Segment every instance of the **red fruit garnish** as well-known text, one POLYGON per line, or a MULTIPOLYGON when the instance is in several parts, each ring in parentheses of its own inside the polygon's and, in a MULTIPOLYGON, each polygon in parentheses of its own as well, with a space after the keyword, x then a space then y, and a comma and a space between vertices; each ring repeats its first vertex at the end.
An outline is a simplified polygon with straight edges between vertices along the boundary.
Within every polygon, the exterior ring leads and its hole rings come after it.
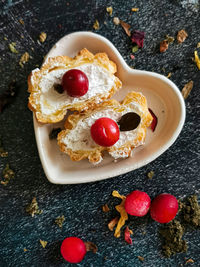
POLYGON ((69 237, 63 240, 61 247, 61 253, 64 259, 69 262, 72 263, 78 263, 82 261, 86 253, 86 248, 85 244, 80 238, 74 237, 69 237))
POLYGON ((144 192, 137 190, 136 190, 127 195, 125 202, 125 209, 127 213, 131 215, 136 216, 142 217, 142 216, 146 215, 150 207, 151 201, 151 200, 148 194, 144 192))
POLYGON ((105 117, 104 117, 97 119, 93 125, 91 127, 91 135, 93 139, 97 144, 101 146, 108 147, 114 145, 119 139, 120 132, 117 123, 113 120, 109 118, 105 117))
POLYGON ((148 109, 151 114, 153 118, 152 122, 150 126, 151 130, 154 132, 156 128, 158 120, 157 117, 151 109, 150 108, 148 109))
POLYGON ((64 74, 62 80, 62 86, 63 88, 68 94, 69 95, 73 97, 79 97, 84 95, 87 93, 89 86, 89 82, 87 77, 85 73, 79 70, 75 69, 71 69, 64 74))
POLYGON ((178 202, 176 198, 173 195, 164 193, 159 195, 152 201, 150 212, 152 219, 160 223, 167 223, 174 219, 178 211, 178 202))

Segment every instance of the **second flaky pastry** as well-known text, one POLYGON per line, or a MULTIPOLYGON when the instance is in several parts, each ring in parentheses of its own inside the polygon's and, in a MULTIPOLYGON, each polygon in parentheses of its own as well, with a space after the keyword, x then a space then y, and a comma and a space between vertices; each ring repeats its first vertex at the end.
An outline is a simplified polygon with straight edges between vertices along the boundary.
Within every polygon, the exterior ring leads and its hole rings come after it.
POLYGON ((98 105, 95 109, 86 111, 88 112, 79 113, 68 116, 65 126, 66 129, 62 131, 58 134, 58 144, 61 150, 62 151, 70 156, 71 160, 78 161, 88 158, 91 163, 97 164, 102 161, 103 152, 106 151, 115 159, 122 158, 126 158, 130 156, 133 149, 144 143, 146 135, 146 130, 152 121, 152 117, 148 109, 146 98, 141 93, 135 92, 130 92, 121 103, 115 100, 108 100, 98 105))
POLYGON ((99 103, 111 97, 121 86, 121 82, 114 74, 117 70, 115 62, 110 61, 106 53, 99 53, 94 55, 86 49, 82 49, 74 59, 67 56, 58 56, 54 58, 50 58, 42 65, 41 69, 36 69, 31 72, 28 79, 28 88, 30 93, 29 102, 29 107, 35 114, 38 121, 44 123, 55 123, 61 121, 64 117, 68 110, 74 110, 81 111, 93 108, 99 103), (72 80, 78 80, 82 87, 76 85, 72 80), (83 88, 77 92, 76 88, 83 88), (75 90, 71 90, 75 87, 75 90))

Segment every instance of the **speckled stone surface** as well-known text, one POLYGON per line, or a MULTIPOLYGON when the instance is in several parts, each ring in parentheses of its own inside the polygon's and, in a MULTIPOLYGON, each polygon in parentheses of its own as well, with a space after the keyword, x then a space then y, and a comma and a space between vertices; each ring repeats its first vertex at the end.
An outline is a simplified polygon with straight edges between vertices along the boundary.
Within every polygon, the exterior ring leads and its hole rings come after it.
POLYGON ((116 214, 114 207, 119 201, 111 196, 112 189, 119 190, 120 194, 126 194, 134 189, 145 190, 152 198, 161 192, 168 192, 178 197, 200 192, 200 72, 192 60, 193 53, 200 39, 200 13, 198 1, 158 0, 117 1, 90 0, 75 1, 9 0, 0 0, 0 93, 6 88, 11 80, 15 77, 20 87, 20 91, 14 103, 5 109, 0 115, 0 134, 3 138, 4 145, 9 153, 8 158, 0 158, 0 172, 8 161, 16 173, 16 177, 6 187, 0 184, 0 266, 71 266, 60 257, 59 249, 61 242, 65 237, 74 235, 95 243, 98 247, 97 254, 88 253, 85 258, 78 266, 88 266, 92 267, 105 266, 131 267, 135 266, 183 266, 187 258, 191 258, 195 261, 191 266, 200 266, 200 230, 191 230, 184 234, 189 246, 187 254, 178 254, 168 259, 164 258, 161 253, 161 242, 158 232, 158 224, 148 217, 142 218, 130 218, 128 224, 134 233, 132 246, 128 245, 122 237, 116 239, 108 229, 107 224, 116 214), (100 21, 100 28, 97 32, 112 41, 129 65, 139 69, 151 70, 166 75, 172 71, 171 80, 175 82, 180 89, 190 80, 194 80, 194 88, 186 101, 187 115, 186 122, 180 136, 172 147, 160 157, 148 165, 135 171, 108 180, 95 183, 79 185, 67 185, 63 186, 50 184, 45 177, 38 154, 33 129, 32 114, 27 107, 27 77, 31 70, 41 63, 44 56, 57 40, 68 33, 81 30, 91 30, 96 18, 100 21), (145 31, 146 35, 143 49, 136 54, 134 61, 130 57, 132 44, 121 27, 112 23, 114 15, 131 24, 133 29, 145 31), (158 44, 167 35, 176 36, 178 30, 185 28, 189 36, 183 44, 172 44, 166 53, 160 54, 158 50, 158 44), (44 213, 33 218, 25 212, 25 208, 31 201, 34 196, 37 198, 39 206, 44 213), (23 69, 18 64, 20 57, 26 50, 32 57, 23 69), (55 218, 63 213, 66 219, 61 230, 54 222, 55 218), (38 36, 41 31, 47 32, 47 38, 44 44, 37 43, 38 36), (7 45, 14 41, 19 54, 12 54, 9 50, 7 45), (102 213, 101 206, 107 202, 112 211, 106 213, 102 213), (109 16, 106 11, 106 6, 113 6, 113 16, 109 16), (146 175, 152 169, 156 174, 150 181, 146 175), (45 249, 39 243, 40 239, 49 241, 45 249), (139 12, 131 12, 131 7, 139 7, 139 12), (137 255, 145 258, 143 263, 139 261, 137 255), (25 25, 19 24, 18 19, 23 19, 25 25))

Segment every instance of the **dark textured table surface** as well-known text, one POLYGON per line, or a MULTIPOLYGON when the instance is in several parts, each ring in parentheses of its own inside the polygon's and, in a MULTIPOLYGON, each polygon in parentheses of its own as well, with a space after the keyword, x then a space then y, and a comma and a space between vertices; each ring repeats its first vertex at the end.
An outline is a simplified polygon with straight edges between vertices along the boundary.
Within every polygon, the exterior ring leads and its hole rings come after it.
POLYGON ((158 232, 158 224, 149 218, 145 219, 130 218, 128 224, 134 233, 132 246, 128 245, 122 237, 116 239, 108 229, 106 224, 115 216, 114 205, 119 202, 110 195, 113 190, 118 190, 121 194, 126 194, 134 189, 145 190, 153 199, 158 193, 167 192, 179 197, 199 192, 200 186, 200 73, 192 59, 197 44, 200 40, 200 13, 198 1, 180 0, 163 0, 111 1, 95 0, 70 1, 14 0, 0 0, 0 92, 7 88, 10 81, 16 79, 20 87, 20 91, 14 103, 7 107, 0 115, 0 132, 4 145, 9 154, 7 158, 0 158, 0 172, 8 162, 17 175, 7 186, 0 185, 0 266, 71 266, 61 259, 59 252, 60 243, 67 236, 74 235, 97 244, 98 250, 97 254, 88 253, 79 266, 180 266, 185 263, 185 259, 192 258, 195 262, 192 266, 200 266, 200 230, 190 231, 184 235, 189 247, 187 253, 179 254, 168 259, 164 258, 161 253, 161 242, 158 232), (154 71, 166 75, 172 71, 171 80, 175 82, 180 89, 190 80, 194 80, 194 88, 186 101, 187 117, 183 130, 174 145, 166 152, 153 162, 142 168, 121 176, 104 181, 88 184, 63 186, 50 184, 45 177, 38 154, 34 134, 32 119, 32 114, 27 107, 27 77, 32 69, 41 64, 44 56, 56 41, 66 34, 81 30, 93 30, 92 25, 97 18, 100 24, 100 28, 97 32, 112 41, 129 65, 139 69, 154 71), (146 35, 143 49, 136 53, 134 61, 130 58, 131 50, 131 43, 121 27, 113 24, 114 15, 132 25, 132 28, 145 31, 146 35), (176 36, 177 30, 185 29, 188 33, 188 37, 185 42, 179 45, 175 41, 164 54, 158 53, 158 45, 164 38, 166 34, 176 36), (37 198, 39 206, 43 211, 42 215, 37 215, 33 218, 25 212, 25 208, 31 201, 33 197, 37 198), (21 56, 26 50, 32 56, 22 69, 18 63, 21 56), (54 222, 55 218, 63 214, 66 219, 61 230, 54 222), (42 44, 36 42, 41 31, 47 32, 47 40, 42 44), (11 53, 7 45, 15 41, 18 54, 11 53), (111 211, 107 213, 102 213, 101 206, 106 203, 110 205, 111 211), (147 179, 146 173, 151 170, 155 171, 155 175, 152 180, 147 179), (113 14, 111 18, 106 11, 107 6, 113 6, 113 14), (42 248, 39 239, 48 241, 46 248, 42 248), (131 12, 131 7, 139 7, 139 12, 131 12), (139 261, 137 255, 145 258, 143 263, 139 261), (20 24, 18 19, 23 19, 24 25, 20 24), (146 235, 141 234, 146 230, 146 235))

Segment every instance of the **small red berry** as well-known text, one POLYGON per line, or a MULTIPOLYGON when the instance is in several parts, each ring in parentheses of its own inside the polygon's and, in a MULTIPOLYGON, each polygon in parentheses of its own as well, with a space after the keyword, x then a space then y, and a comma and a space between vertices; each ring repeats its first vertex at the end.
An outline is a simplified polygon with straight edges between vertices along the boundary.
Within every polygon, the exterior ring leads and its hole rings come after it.
POLYGON ((68 71, 63 75, 62 82, 63 89, 67 92, 69 96, 75 97, 79 97, 84 95, 87 93, 89 86, 89 82, 87 77, 85 73, 77 69, 72 69, 68 71))
POLYGON ((164 193, 159 195, 152 201, 150 212, 152 219, 160 223, 167 223, 174 219, 178 211, 178 202, 176 198, 173 195, 164 193))
POLYGON ((61 247, 61 253, 64 259, 69 262, 72 263, 78 263, 82 261, 86 253, 86 248, 85 244, 80 238, 74 237, 69 237, 63 240, 61 247))
POLYGON ((151 200, 148 194, 144 192, 137 190, 136 190, 127 195, 125 202, 125 209, 127 213, 131 215, 136 216, 142 217, 142 216, 146 215, 150 207, 151 201, 151 200))
POLYGON ((113 146, 119 139, 120 131, 119 133, 119 128, 117 124, 114 120, 111 119, 106 117, 102 117, 102 118, 97 119, 93 125, 91 127, 91 135, 93 139, 98 145, 106 147, 113 146))

